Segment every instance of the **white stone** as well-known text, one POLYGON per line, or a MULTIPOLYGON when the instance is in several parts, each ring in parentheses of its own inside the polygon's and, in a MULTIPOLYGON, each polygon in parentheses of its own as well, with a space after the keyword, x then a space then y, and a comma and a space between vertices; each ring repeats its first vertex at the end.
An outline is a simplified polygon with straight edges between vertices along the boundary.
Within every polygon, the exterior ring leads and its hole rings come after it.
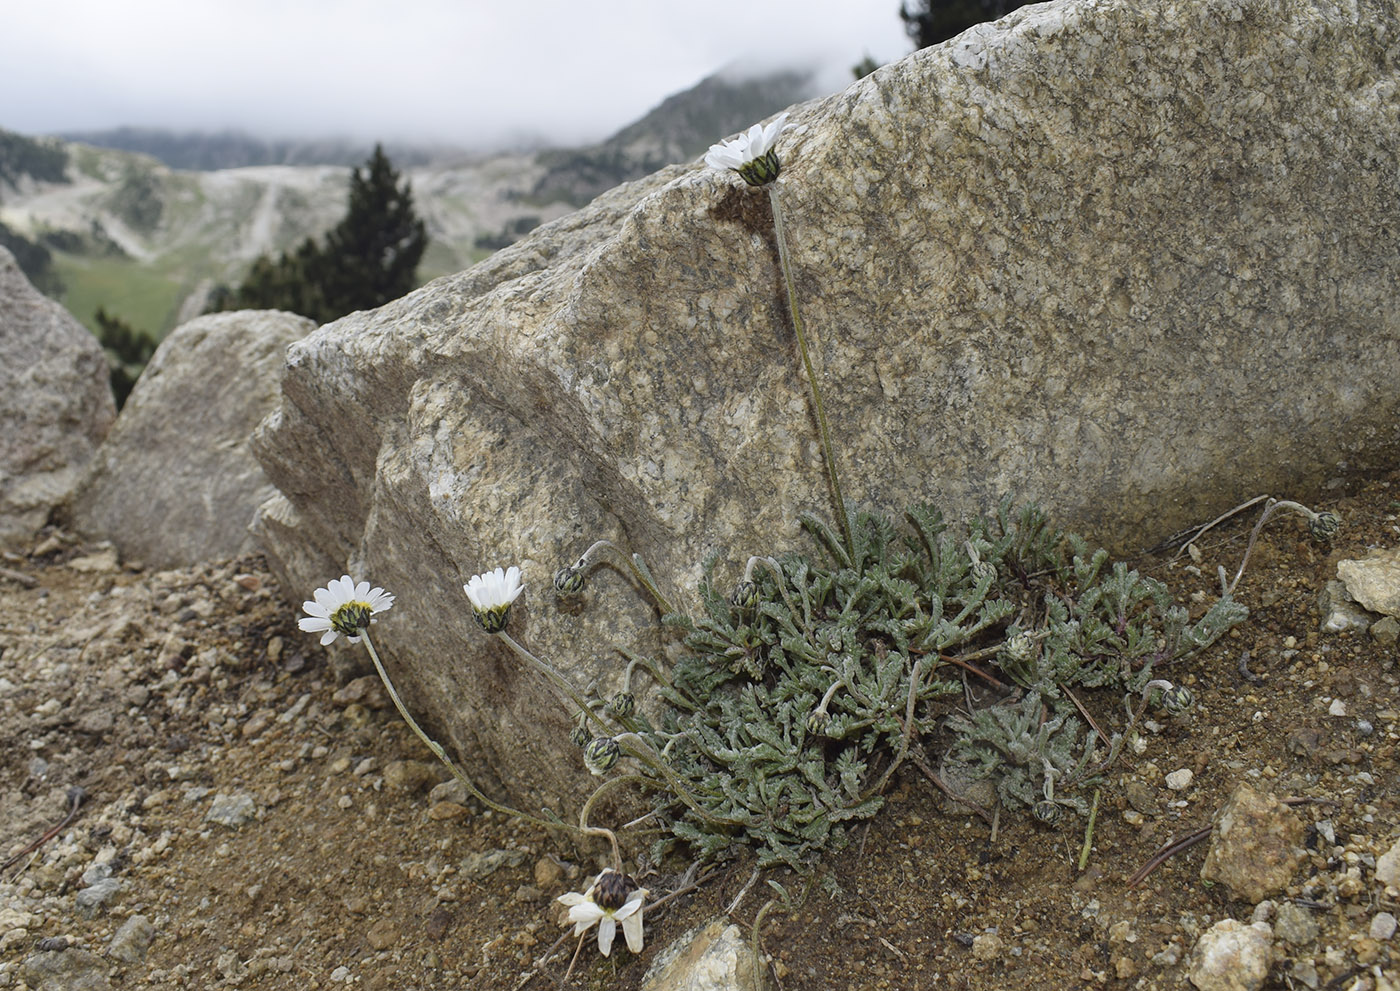
POLYGON ((1165 786, 1169 789, 1175 791, 1183 791, 1190 786, 1194 778, 1193 772, 1189 769, 1179 769, 1165 775, 1165 786))
POLYGON ((1266 980, 1271 960, 1272 930, 1268 923, 1258 922, 1247 925, 1233 919, 1223 919, 1201 936, 1191 954, 1188 975, 1192 984, 1201 991, 1258 991, 1266 980))
POLYGON ((1376 914, 1371 921, 1369 932, 1371 938, 1384 941, 1392 939, 1397 929, 1397 919, 1392 913, 1383 911, 1376 914))

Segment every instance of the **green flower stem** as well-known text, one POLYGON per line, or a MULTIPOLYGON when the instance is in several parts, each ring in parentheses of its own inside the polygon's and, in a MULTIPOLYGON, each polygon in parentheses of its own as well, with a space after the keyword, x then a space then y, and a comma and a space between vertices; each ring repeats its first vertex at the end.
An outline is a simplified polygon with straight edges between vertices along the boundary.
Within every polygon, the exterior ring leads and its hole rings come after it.
POLYGON ((559 822, 551 822, 498 803, 484 795, 466 775, 456 765, 437 742, 430 738, 409 713, 392 683, 369 636, 367 628, 360 628, 359 633, 365 644, 377 672, 400 716, 427 747, 448 769, 457 780, 481 803, 498 812, 550 829, 561 828, 572 831, 580 831, 575 827, 559 822))
POLYGON ((592 566, 599 551, 609 550, 626 565, 631 574, 644 588, 664 615, 674 613, 675 609, 668 598, 661 593, 640 555, 634 553, 629 556, 619 547, 607 539, 601 539, 594 542, 585 552, 574 567, 580 571, 592 566))
POLYGON ((635 668, 639 666, 643 668, 662 685, 669 689, 674 690, 674 686, 668 677, 666 677, 650 659, 634 653, 624 648, 618 647, 619 651, 628 661, 624 676, 622 691, 626 692, 631 691, 631 679, 635 668))
POLYGON ((818 382, 811 363, 806 337, 799 311, 778 189, 775 183, 769 183, 767 187, 771 204, 779 258, 786 286, 790 310, 810 393, 818 423, 821 445, 839 522, 848 553, 854 564, 855 558, 855 545, 838 475, 825 411, 818 382))
POLYGON ((692 811, 706 821, 728 826, 746 826, 743 820, 715 815, 702 807, 689 788, 676 773, 644 739, 637 734, 628 732, 613 738, 624 751, 659 773, 666 781, 672 793, 692 811))
POLYGON ((522 646, 503 630, 494 634, 504 641, 520 656, 525 659, 543 673, 550 682, 600 729, 603 736, 611 736, 613 731, 597 714, 586 700, 550 665, 522 646))

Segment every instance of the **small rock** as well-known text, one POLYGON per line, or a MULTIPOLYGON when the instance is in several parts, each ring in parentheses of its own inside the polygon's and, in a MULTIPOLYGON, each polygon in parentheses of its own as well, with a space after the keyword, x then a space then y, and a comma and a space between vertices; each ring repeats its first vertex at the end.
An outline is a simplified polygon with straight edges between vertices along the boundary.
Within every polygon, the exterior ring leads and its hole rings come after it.
POLYGON ((1345 717, 1347 714, 1347 705, 1345 701, 1336 697, 1331 703, 1328 710, 1329 716, 1336 717, 1345 717))
POLYGON ((1372 549, 1365 558, 1358 560, 1342 560, 1337 563, 1337 573, 1352 598, 1369 611, 1395 617, 1400 615, 1400 548, 1372 549))
POLYGON ((979 961, 990 962, 1000 959, 1004 950, 1003 942, 997 933, 983 933, 974 937, 972 944, 972 956, 979 961))
POLYGON ((347 981, 350 976, 350 971, 348 967, 342 965, 335 968, 330 975, 330 981, 338 983, 347 981))
POLYGON ((155 936, 154 925, 144 916, 138 914, 131 917, 121 926, 113 936, 106 951, 108 956, 129 964, 136 964, 143 960, 155 936))
POLYGON ((1203 880, 1226 883, 1237 897, 1255 903, 1283 889, 1291 880, 1304 856, 1301 846, 1305 827, 1297 815, 1271 795, 1262 794, 1243 784, 1237 787, 1215 819, 1210 845, 1200 875, 1203 880))
POLYGON ((1318 598, 1318 610, 1323 618, 1321 628, 1325 632, 1340 632, 1349 631, 1364 632, 1369 628, 1372 617, 1351 598, 1342 582, 1333 579, 1328 581, 1318 598))
POLYGON ((504 867, 517 867, 525 861, 526 855, 523 851, 515 850, 498 849, 487 851, 474 851, 462 860, 460 867, 462 874, 469 878, 478 879, 485 877, 504 867))
POLYGON ((1372 637, 1378 644, 1384 647, 1394 647, 1400 639, 1400 621, 1391 615, 1383 618, 1371 626, 1370 631, 1372 637))
POLYGON ((230 795, 219 793, 214 798, 205 820, 236 829, 255 819, 257 805, 252 796, 245 793, 230 795))
POLYGON ((466 787, 454 777, 440 783, 431 789, 428 799, 430 804, 448 802, 463 806, 468 804, 470 797, 466 787))
POLYGON ((61 951, 40 951, 24 960, 19 969, 20 978, 34 991, 110 991, 111 986, 108 979, 109 965, 93 952, 77 947, 71 947, 61 951))
POLYGON ((717 919, 707 925, 690 930, 659 952, 642 981, 641 991, 759 991, 763 984, 761 975, 755 973, 753 954, 749 943, 739 928, 725 919, 717 919))
POLYGON ((371 927, 366 935, 366 939, 371 948, 377 951, 382 951, 391 948, 399 939, 399 931, 393 920, 386 918, 378 921, 371 927))
POLYGON ((410 794, 414 794, 437 783, 439 775, 437 767, 421 761, 411 760, 395 760, 386 765, 383 770, 383 775, 386 786, 392 790, 410 794))
POLYGON ((1223 919, 1201 936, 1191 954, 1188 978, 1201 991, 1258 991, 1266 980, 1271 960, 1272 931, 1268 923, 1245 924, 1233 919, 1223 919))
POLYGON ((1383 941, 1388 941, 1395 935, 1397 928, 1397 919, 1392 913, 1383 911, 1374 916, 1370 925, 1369 934, 1372 939, 1383 941))
POLYGON ((119 568, 118 552, 114 547, 108 546, 89 554, 76 557, 67 562, 67 567, 72 570, 85 573, 101 573, 114 571, 119 568))
POLYGON ((427 813, 429 818, 436 821, 444 821, 467 816, 470 811, 464 806, 454 802, 444 801, 431 805, 427 813))
POLYGON ((546 856, 537 861, 534 868, 534 877, 536 886, 544 890, 549 890, 560 884, 564 877, 564 868, 552 857, 546 856))
POLYGON ((1317 939, 1319 926, 1309 910, 1289 901, 1278 905, 1274 931, 1277 938, 1296 947, 1307 946, 1317 939))
POLYGON ((1397 841, 1388 851, 1377 858, 1374 874, 1376 880, 1392 889, 1400 889, 1400 841, 1397 841))
POLYGON ((99 910, 118 892, 122 889, 123 883, 120 879, 108 877, 78 892, 75 897, 75 904, 77 909, 82 916, 90 919, 96 916, 99 910))
POLYGON ((1165 786, 1169 789, 1175 791, 1182 791, 1189 787, 1193 781, 1194 775, 1190 769, 1180 769, 1165 775, 1165 786))

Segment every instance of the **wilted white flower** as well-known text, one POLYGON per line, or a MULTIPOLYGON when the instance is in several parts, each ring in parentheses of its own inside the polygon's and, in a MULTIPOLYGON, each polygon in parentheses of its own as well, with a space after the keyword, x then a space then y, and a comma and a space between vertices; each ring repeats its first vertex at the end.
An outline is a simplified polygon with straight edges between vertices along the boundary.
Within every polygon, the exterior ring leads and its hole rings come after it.
POLYGON ((359 641, 363 630, 375 621, 372 616, 391 607, 395 597, 378 587, 372 588, 367 580, 357 583, 347 574, 338 579, 331 580, 326 587, 316 589, 311 600, 303 602, 303 609, 309 615, 299 620, 299 627, 303 632, 323 633, 320 643, 327 646, 344 633, 352 643, 359 641))
POLYGON ((487 633, 497 633, 505 628, 511 605, 523 590, 520 567, 512 566, 507 570, 497 567, 494 571, 474 576, 462 587, 472 605, 474 617, 487 633))
POLYGON ((764 185, 776 179, 780 171, 780 165, 774 149, 779 135, 785 130, 788 114, 783 112, 765 127, 756 123, 746 132, 733 139, 712 145, 704 159, 707 165, 713 168, 735 170, 749 185, 764 185))
POLYGON ((574 935, 579 937, 595 923, 599 924, 598 939, 599 951, 605 956, 609 955, 615 936, 617 923, 621 922, 626 943, 632 954, 640 953, 643 948, 643 904, 650 891, 638 886, 630 876, 610 869, 600 873, 590 887, 583 893, 570 892, 556 899, 569 907, 568 919, 575 924, 574 935))

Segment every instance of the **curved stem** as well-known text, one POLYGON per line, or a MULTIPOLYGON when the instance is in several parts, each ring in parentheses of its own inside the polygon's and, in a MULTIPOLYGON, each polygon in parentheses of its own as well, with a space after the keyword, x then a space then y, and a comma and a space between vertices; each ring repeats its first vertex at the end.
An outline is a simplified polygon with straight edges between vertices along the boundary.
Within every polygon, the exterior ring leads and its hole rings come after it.
POLYGON ((610 551, 625 564, 633 577, 647 591, 663 614, 673 614, 675 610, 670 601, 659 589, 640 555, 636 554, 628 555, 619 547, 607 539, 601 539, 594 542, 579 559, 574 568, 581 571, 594 565, 597 553, 604 550, 610 551))
POLYGON ((585 699, 550 665, 535 655, 512 638, 509 634, 502 630, 495 634, 505 642, 519 655, 541 671, 554 686, 583 713, 601 729, 603 735, 612 736, 612 729, 596 713, 585 699))
POLYGON ((388 675, 369 636, 367 628, 361 628, 359 634, 365 644, 377 672, 400 716, 410 728, 428 748, 448 769, 457 780, 480 802, 493 810, 546 828, 578 831, 576 827, 560 822, 551 822, 504 805, 489 798, 462 772, 446 753, 443 747, 427 735, 407 710, 388 675))
POLYGON ((855 546, 834 457, 827 420, 818 382, 811 363, 806 337, 797 304, 795 285, 787 244, 782 210, 777 185, 770 182, 767 187, 771 204, 780 263, 786 286, 790 310, 818 426, 823 455, 836 508, 836 513, 850 559, 855 562, 855 546))
POLYGON ((715 815, 702 807, 689 788, 676 773, 645 740, 635 733, 628 732, 615 737, 615 741, 629 754, 655 770, 665 779, 672 793, 694 813, 707 821, 728 826, 743 826, 747 824, 741 820, 715 815))

